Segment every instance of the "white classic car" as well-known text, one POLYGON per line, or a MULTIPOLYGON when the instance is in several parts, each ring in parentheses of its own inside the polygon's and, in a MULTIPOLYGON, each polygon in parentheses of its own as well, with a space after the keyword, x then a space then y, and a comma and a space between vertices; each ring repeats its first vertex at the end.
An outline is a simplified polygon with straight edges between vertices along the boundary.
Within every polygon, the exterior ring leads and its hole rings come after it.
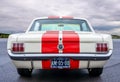
POLYGON ((38 18, 34 20, 33 21, 28 29, 25 33, 14 34, 10 35, 8 39, 7 50, 9 55, 17 69, 18 73, 22 76, 30 76, 32 72, 33 69, 81 69, 85 68, 88 69, 89 75, 95 76, 99 76, 102 72, 103 71, 103 67, 112 54, 113 46, 111 35, 106 34, 102 34, 96 33, 86 19, 76 18, 71 17, 67 16, 57 17, 59 16, 49 16, 51 17, 38 18))

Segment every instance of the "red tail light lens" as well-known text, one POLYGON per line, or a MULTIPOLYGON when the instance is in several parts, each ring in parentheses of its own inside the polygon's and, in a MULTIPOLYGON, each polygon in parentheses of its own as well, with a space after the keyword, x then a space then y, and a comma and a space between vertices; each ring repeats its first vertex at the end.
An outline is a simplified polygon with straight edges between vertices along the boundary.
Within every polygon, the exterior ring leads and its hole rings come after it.
POLYGON ((13 43, 12 48, 12 52, 24 52, 24 44, 22 43, 13 43))
POLYGON ((96 52, 108 52, 108 47, 107 43, 97 43, 96 46, 96 52))

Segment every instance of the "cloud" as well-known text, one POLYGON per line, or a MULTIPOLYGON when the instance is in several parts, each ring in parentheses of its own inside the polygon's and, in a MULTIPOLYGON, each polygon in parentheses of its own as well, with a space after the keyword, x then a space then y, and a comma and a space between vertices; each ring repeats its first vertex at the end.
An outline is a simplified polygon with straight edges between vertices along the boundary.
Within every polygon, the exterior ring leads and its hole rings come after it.
POLYGON ((101 30, 98 31, 97 29, 96 32, 101 33, 110 34, 115 35, 119 35, 120 37, 120 27, 118 28, 114 28, 108 31, 106 30, 99 31, 101 30))
POLYGON ((0 31, 21 31, 26 30, 32 19, 36 18, 37 17, 47 16, 54 15, 69 15, 78 17, 87 18, 95 28, 95 29, 106 30, 118 29, 120 25, 120 4, 120 0, 103 0, 105 1, 97 0, 61 0, 1 0, 0 7, 0 31))

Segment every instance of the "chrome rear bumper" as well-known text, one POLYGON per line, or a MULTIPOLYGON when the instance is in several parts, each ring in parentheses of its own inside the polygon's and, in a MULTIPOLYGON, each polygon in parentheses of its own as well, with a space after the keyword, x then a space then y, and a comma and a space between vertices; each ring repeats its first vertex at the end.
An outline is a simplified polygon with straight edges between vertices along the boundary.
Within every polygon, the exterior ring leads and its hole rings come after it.
POLYGON ((25 60, 23 61, 30 60, 45 60, 50 59, 56 57, 68 57, 73 59, 82 60, 105 60, 109 59, 112 54, 112 50, 108 50, 110 51, 106 54, 102 53, 104 54, 90 54, 92 53, 88 54, 14 54, 10 51, 12 50, 8 50, 8 53, 11 58, 11 59, 16 60, 25 60))

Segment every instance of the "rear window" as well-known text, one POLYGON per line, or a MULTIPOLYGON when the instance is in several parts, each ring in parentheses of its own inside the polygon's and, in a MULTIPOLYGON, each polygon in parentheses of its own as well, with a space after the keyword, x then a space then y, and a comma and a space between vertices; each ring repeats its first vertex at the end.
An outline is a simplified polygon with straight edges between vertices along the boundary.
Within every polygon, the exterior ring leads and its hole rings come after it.
POLYGON ((32 25, 30 31, 86 31, 90 32, 91 31, 86 21, 85 20, 75 19, 38 19, 40 20, 35 20, 32 25))

